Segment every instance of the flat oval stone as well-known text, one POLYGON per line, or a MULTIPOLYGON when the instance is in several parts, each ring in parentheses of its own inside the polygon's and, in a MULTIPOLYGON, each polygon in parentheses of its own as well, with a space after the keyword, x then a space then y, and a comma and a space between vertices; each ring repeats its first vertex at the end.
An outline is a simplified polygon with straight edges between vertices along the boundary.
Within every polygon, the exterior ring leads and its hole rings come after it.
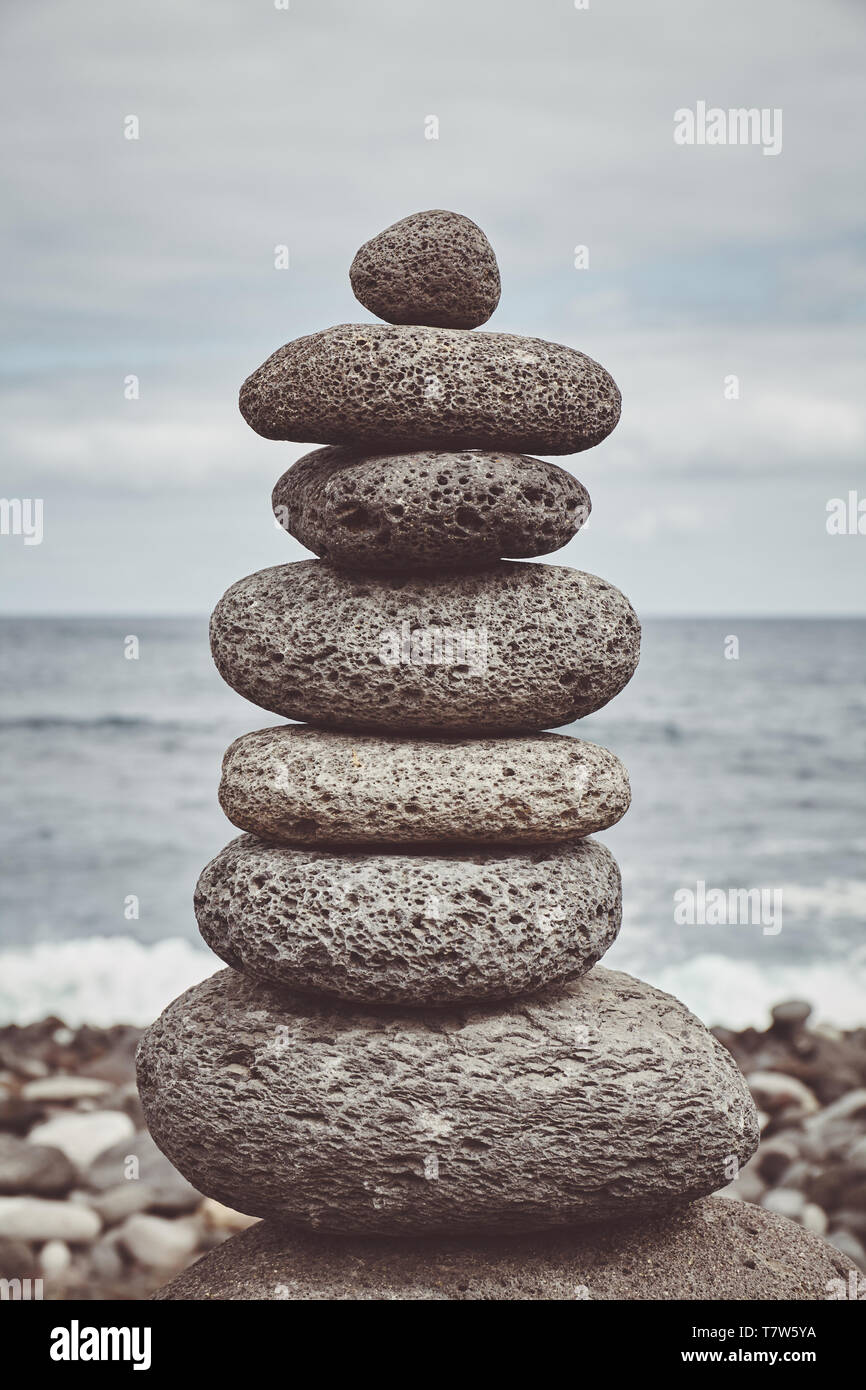
POLYGON ((211 618, 211 648, 219 673, 239 694, 275 714, 328 727, 441 733, 524 732, 568 724, 608 703, 629 681, 638 663, 640 626, 628 600, 614 586, 595 576, 558 566, 503 562, 482 571, 387 575, 342 570, 318 559, 272 567, 239 580, 220 600, 211 618))
POLYGON ((457 453, 434 451, 364 457, 340 446, 318 449, 296 462, 277 482, 272 497, 273 512, 285 530, 320 557, 348 567, 414 569, 437 567, 481 567, 504 557, 520 558, 549 553, 567 544, 586 520, 592 508, 587 490, 562 467, 521 455, 472 451, 457 453))
POLYGON ((444 850, 435 854, 332 852, 274 845, 243 835, 228 845, 202 872, 195 893, 195 912, 203 939, 229 966, 278 986, 362 1002, 428 1005, 513 997, 585 974, 613 943, 621 923, 621 887, 618 866, 607 848, 593 839, 535 850, 444 850))
POLYGON ((732 1160, 746 1162, 758 1145, 758 1118, 747 1086, 730 1055, 680 1002, 642 982, 598 966, 577 982, 511 1003, 426 1012, 382 1006, 367 1010, 273 989, 232 970, 220 972, 175 1000, 143 1036, 138 1053, 138 1082, 148 1126, 158 1146, 198 1190, 234 1209, 324 1231, 392 1234, 466 1230, 528 1230, 645 1214, 715 1191, 728 1181, 732 1160))
POLYGON ((612 431, 620 417, 621 397, 615 382, 602 366, 575 349, 535 338, 434 327, 343 324, 290 342, 273 353, 246 381, 240 390, 240 411, 253 429, 268 439, 347 445, 363 452, 432 449, 475 449, 549 455, 570 454, 594 447, 612 431))
POLYGON ((493 250, 481 228, 469 218, 447 210, 433 209, 405 217, 366 242, 357 253, 350 268, 350 280, 355 297, 370 312, 392 324, 429 325, 471 329, 489 320, 499 301, 501 289, 499 270, 493 250))
POLYGON ((219 798, 224 811, 235 826, 271 841, 310 846, 451 845, 542 845, 570 841, 612 826, 625 814, 631 797, 626 767, 607 749, 569 736, 541 734, 485 739, 435 740, 350 734, 297 725, 282 725, 241 735, 224 756, 219 798))
POLYGON ((260 1222, 209 1252, 152 1296, 156 1301, 594 1301, 769 1301, 845 1299, 863 1284, 849 1258, 795 1223, 753 1205, 710 1197, 635 1221, 512 1236, 438 1237, 421 1241, 359 1236, 334 1236, 295 1230, 271 1221, 260 1222))

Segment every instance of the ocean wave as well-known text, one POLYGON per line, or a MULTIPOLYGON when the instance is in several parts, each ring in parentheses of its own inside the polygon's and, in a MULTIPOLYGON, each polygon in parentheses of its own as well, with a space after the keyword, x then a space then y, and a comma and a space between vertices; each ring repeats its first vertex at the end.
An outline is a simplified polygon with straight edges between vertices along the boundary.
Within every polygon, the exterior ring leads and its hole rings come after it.
MULTIPOLYGON (((125 937, 99 937, 62 942, 48 942, 0 952, 0 1024, 33 1022, 54 1014, 72 1027, 85 1023, 105 1027, 118 1023, 146 1026, 178 995, 224 966, 207 950, 177 937, 146 945, 125 937)), ((786 998, 804 998, 813 1004, 816 1021, 840 1027, 860 1027, 866 1022, 866 951, 864 947, 853 959, 809 962, 773 967, 711 953, 700 954, 678 964, 643 968, 640 973, 648 982, 682 1000, 704 1023, 734 1028, 767 1026, 772 1006, 786 998)), ((626 964, 610 959, 611 967, 637 973, 626 964)))
POLYGON ((21 1025, 54 1015, 73 1027, 86 1023, 104 1028, 120 1022, 142 1026, 152 1021, 178 994, 222 968, 222 963, 207 950, 175 937, 148 946, 126 937, 97 937, 59 942, 48 942, 0 951, 0 1024, 16 1023, 21 1025))
POLYGON ((795 998, 807 1000, 814 1008, 813 1022, 822 1022, 842 1028, 862 1027, 866 1021, 866 950, 853 960, 812 961, 769 969, 765 966, 714 954, 699 955, 679 964, 653 969, 647 968, 643 973, 648 982, 678 998, 709 1026, 718 1025, 736 1029, 751 1026, 763 1028, 769 1024, 771 1007, 784 999, 795 998))
POLYGON ((43 715, 0 718, 0 730, 28 730, 37 731, 69 729, 79 731, 95 731, 106 729, 134 730, 143 729, 161 732, 188 731, 199 731, 217 726, 197 721, 187 721, 156 719, 146 716, 133 716, 110 714, 88 718, 80 718, 69 716, 43 715))
POLYGON ((789 913, 797 920, 816 918, 820 920, 830 920, 843 918, 866 919, 866 881, 857 879, 831 878, 818 885, 806 885, 798 883, 781 883, 783 912, 789 913))

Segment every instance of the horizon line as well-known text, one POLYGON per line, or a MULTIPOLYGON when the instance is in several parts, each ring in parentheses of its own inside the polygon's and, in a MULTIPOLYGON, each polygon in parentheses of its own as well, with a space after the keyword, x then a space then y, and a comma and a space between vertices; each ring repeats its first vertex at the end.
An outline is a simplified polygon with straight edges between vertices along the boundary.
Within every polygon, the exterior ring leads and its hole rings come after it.
MULTIPOLYGON (((866 621, 866 612, 740 612, 728 611, 706 612, 672 612, 647 612, 638 615, 642 621, 866 621)), ((210 620, 211 610, 186 611, 176 610, 155 611, 117 610, 113 611, 82 609, 66 611, 0 612, 0 621, 34 621, 95 619, 110 620, 210 620)))

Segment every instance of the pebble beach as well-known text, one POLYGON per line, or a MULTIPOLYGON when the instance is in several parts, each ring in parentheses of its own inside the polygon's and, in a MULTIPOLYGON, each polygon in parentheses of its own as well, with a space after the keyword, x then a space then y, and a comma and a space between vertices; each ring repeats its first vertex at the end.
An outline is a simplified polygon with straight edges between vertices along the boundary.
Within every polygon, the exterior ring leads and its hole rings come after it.
MULTIPOLYGON (((134 1080, 134 1055, 141 1030, 130 1026, 69 1028, 58 1018, 0 1029, 0 1280, 31 1280, 32 1295, 49 1300, 141 1300, 235 1234, 257 1223, 253 1219, 200 1195, 161 1154, 145 1131, 134 1080)), ((760 1113, 762 1136, 758 1151, 721 1196, 788 1217, 825 1240, 866 1273, 866 1029, 846 1030, 810 1026, 807 1003, 786 1001, 766 1029, 713 1030, 745 1073, 760 1113)))

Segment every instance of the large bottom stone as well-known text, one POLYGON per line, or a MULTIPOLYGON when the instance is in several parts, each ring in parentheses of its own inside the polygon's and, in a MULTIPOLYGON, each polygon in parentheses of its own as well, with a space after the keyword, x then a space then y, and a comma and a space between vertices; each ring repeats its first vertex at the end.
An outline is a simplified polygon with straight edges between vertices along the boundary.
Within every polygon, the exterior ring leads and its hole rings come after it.
POLYGON ((857 1285, 856 1268, 846 1257, 790 1221, 757 1208, 719 1198, 710 1198, 632 1224, 615 1223, 603 1229, 557 1231, 536 1235, 414 1240, 310 1235, 269 1222, 260 1223, 212 1251, 154 1295, 157 1300, 451 1301, 456 1300, 733 1300, 757 1301, 846 1299, 857 1285))
POLYGON ((326 851, 269 844, 246 834, 231 842, 202 872, 195 893, 195 914, 204 940, 229 965, 277 986, 357 1001, 430 1005, 513 997, 585 974, 613 943, 621 922, 620 873, 610 850, 593 838, 541 849, 374 854, 326 851))
POLYGON ((388 1234, 499 1229, 511 1232, 643 1214, 720 1189, 757 1148, 757 1114, 744 1078, 712 1034, 674 998, 628 976, 597 967, 579 981, 507 1004, 423 1011, 383 1006, 372 1010, 274 990, 231 970, 219 973, 175 1000, 142 1038, 138 1056, 139 1086, 148 1125, 157 1144, 198 1190, 237 1210, 323 1230, 388 1234))

